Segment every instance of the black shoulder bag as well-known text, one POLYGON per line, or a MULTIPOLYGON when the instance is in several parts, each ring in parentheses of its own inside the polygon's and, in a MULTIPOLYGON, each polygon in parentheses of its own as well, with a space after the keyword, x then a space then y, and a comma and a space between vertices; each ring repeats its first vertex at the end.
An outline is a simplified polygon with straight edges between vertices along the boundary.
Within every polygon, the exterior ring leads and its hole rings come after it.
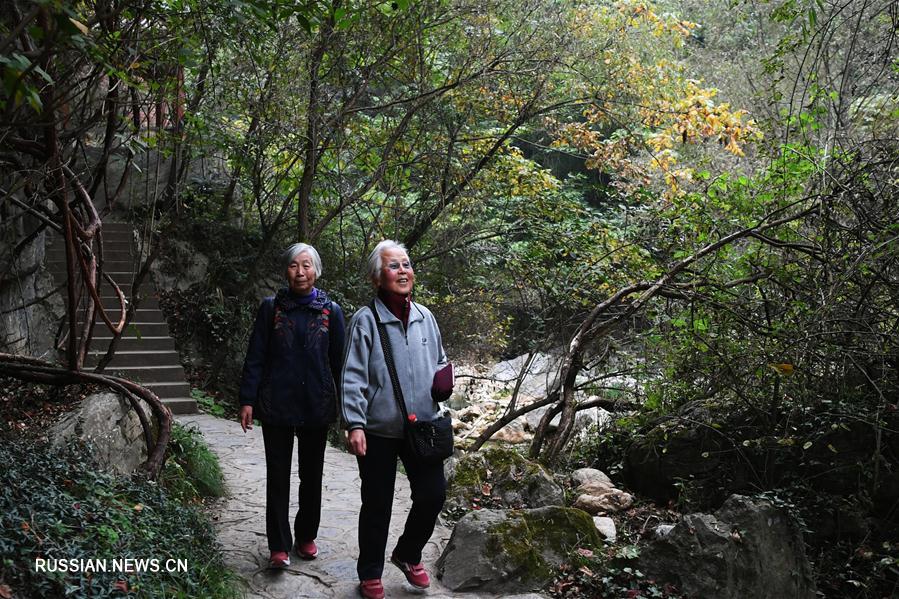
POLYGON ((389 337, 384 325, 381 321, 374 300, 370 306, 376 321, 378 332, 388 371, 390 376, 396 402, 402 415, 404 425, 405 441, 410 453, 421 463, 429 465, 441 464, 447 458, 453 454, 453 434, 451 418, 447 416, 441 416, 432 421, 418 420, 410 421, 405 405, 394 362, 389 337))

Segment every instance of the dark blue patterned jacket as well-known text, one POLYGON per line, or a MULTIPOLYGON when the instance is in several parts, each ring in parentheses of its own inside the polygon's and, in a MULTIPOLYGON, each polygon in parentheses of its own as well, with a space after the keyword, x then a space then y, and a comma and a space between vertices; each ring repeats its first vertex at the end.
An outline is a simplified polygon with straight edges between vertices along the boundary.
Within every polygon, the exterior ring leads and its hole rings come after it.
POLYGON ((282 289, 273 297, 265 298, 259 307, 250 340, 243 368, 239 394, 240 404, 253 406, 253 417, 267 424, 315 427, 326 426, 336 420, 337 389, 343 361, 345 327, 344 316, 339 305, 329 299, 325 292, 318 290, 316 299, 304 306, 286 289, 282 289))

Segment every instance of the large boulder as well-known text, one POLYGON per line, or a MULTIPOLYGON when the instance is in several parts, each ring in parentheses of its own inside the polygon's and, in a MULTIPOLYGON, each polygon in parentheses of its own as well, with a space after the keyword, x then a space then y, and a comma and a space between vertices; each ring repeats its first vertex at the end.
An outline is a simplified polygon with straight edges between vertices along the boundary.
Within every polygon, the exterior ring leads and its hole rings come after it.
MULTIPOLYGON (((57 447, 76 439, 83 443, 99 468, 117 474, 128 474, 136 470, 147 458, 146 445, 139 417, 128 401, 114 393, 104 392, 87 396, 76 409, 62 417, 48 432, 48 438, 52 446, 57 447)), ((150 423, 155 422, 148 417, 150 423)))
POLYGON ((805 555, 803 535, 786 512, 765 501, 734 495, 714 514, 691 514, 645 548, 638 559, 639 568, 650 578, 674 585, 689 597, 714 597, 718 599, 766 599, 770 598, 811 599, 815 598, 815 588, 810 565, 805 555))
POLYGON ((492 448, 482 452, 466 455, 455 462, 451 472, 447 472, 449 485, 447 505, 450 510, 475 506, 485 506, 503 508, 529 508, 564 504, 564 490, 541 465, 527 460, 514 450, 502 448, 492 448))
MULTIPOLYGON (((607 425, 612 419, 611 413, 600 407, 595 407, 576 412, 574 430, 577 435, 582 436, 590 430, 601 429, 607 425)), ((524 417, 526 430, 533 432, 537 430, 540 422, 550 407, 545 406, 527 413, 524 417)), ((549 422, 548 431, 555 431, 561 421, 561 413, 557 413, 549 422)), ((584 401, 596 400, 599 396, 587 396, 584 401)))
POLYGON ((486 592, 507 593, 538 589, 545 585, 552 577, 556 568, 563 563, 571 552, 580 547, 592 549, 601 546, 602 540, 590 516, 580 510, 555 506, 528 510, 483 510, 470 512, 458 522, 437 564, 437 575, 448 588, 454 592, 478 589, 486 592))
MULTIPOLYGON (((545 397, 555 387, 562 356, 561 352, 557 350, 549 353, 538 353, 530 363, 527 370, 524 374, 518 393, 525 398, 538 398, 545 397)), ((528 359, 529 355, 525 354, 509 360, 497 363, 488 375, 492 379, 512 386, 520 375, 528 359)))

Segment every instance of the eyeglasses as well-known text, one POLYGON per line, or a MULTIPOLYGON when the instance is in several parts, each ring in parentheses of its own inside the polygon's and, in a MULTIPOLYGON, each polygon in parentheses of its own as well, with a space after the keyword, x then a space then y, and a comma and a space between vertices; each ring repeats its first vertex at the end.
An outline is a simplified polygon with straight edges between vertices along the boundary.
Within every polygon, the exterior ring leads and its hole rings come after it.
POLYGON ((387 268, 391 270, 399 270, 401 266, 406 270, 412 270, 412 264, 410 260, 406 260, 401 262, 391 262, 386 265, 387 268))

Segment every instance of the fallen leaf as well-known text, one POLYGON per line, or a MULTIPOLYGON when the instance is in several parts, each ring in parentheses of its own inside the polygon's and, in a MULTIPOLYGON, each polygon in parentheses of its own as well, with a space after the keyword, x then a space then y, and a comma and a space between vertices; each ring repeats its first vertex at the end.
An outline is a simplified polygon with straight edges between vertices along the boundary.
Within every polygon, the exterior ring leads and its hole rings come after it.
POLYGON ((125 593, 129 592, 128 584, 126 580, 119 580, 114 583, 114 588, 121 591, 125 593))
POLYGON ((592 550, 584 548, 577 548, 577 553, 582 556, 585 557, 589 558, 594 556, 594 552, 592 550))
POLYGON ((12 589, 8 585, 4 584, 0 584, 0 599, 11 599, 12 595, 12 589))

